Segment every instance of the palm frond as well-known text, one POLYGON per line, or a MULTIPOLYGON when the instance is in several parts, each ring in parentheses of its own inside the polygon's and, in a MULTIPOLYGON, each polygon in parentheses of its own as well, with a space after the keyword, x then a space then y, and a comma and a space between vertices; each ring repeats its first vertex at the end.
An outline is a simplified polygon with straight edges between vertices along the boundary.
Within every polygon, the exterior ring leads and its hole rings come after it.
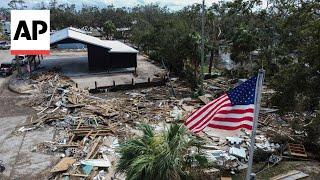
POLYGON ((142 124, 138 127, 143 133, 142 137, 137 137, 126 142, 120 145, 119 150, 120 158, 117 167, 118 172, 126 173, 128 180, 144 179, 149 180, 153 179, 158 180, 172 179, 177 180, 184 178, 189 177, 190 173, 190 163, 187 162, 189 157, 190 162, 199 161, 199 164, 205 164, 204 156, 191 156, 187 153, 191 147, 196 144, 197 140, 189 135, 186 129, 183 125, 173 124, 166 130, 159 134, 155 134, 150 125, 142 124))

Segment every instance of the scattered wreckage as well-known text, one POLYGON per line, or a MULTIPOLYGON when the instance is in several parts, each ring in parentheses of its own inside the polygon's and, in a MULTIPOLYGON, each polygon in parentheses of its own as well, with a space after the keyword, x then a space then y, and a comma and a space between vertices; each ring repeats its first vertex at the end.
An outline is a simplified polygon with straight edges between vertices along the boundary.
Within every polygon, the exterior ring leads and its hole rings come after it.
MULTIPOLYGON (((123 175, 115 174, 115 167, 118 157, 116 150, 120 142, 128 138, 141 134, 135 127, 139 123, 151 123, 157 132, 164 129, 164 123, 177 122, 182 120, 190 113, 201 106, 201 102, 207 103, 231 87, 237 81, 220 78, 205 80, 205 90, 207 94, 196 99, 192 99, 190 89, 172 79, 171 88, 175 89, 175 97, 164 87, 152 87, 140 90, 134 90, 114 96, 115 92, 96 95, 91 95, 88 90, 78 89, 74 82, 68 78, 51 71, 32 76, 30 85, 32 89, 27 92, 33 95, 25 104, 34 108, 38 112, 28 117, 26 123, 16 129, 17 134, 48 126, 55 126, 57 131, 54 140, 38 144, 33 150, 35 152, 51 154, 62 158, 50 171, 50 179, 59 179, 63 177, 75 177, 101 180, 113 178, 124 179, 123 175)), ((283 154, 290 156, 307 158, 303 145, 289 144, 285 146, 273 140, 275 136, 281 136, 294 141, 298 136, 286 125, 286 121, 276 114, 276 109, 262 109, 259 124, 259 130, 256 137, 255 150, 267 155, 267 163, 278 164, 282 159, 283 154)), ((206 140, 207 144, 203 146, 203 150, 207 157, 217 168, 215 172, 226 171, 231 174, 235 174, 247 168, 248 154, 250 136, 248 132, 242 131, 240 136, 229 136, 225 138, 220 138, 207 132, 203 133, 202 138, 206 140)))

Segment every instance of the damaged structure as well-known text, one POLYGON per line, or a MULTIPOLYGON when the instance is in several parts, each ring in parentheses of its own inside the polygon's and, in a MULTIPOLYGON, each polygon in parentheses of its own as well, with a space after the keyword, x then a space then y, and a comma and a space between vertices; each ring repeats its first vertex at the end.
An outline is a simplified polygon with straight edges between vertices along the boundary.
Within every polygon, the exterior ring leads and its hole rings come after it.
POLYGON ((137 68, 137 57, 138 51, 131 47, 119 41, 113 40, 102 40, 98 38, 82 33, 81 30, 74 28, 69 27, 61 30, 57 31, 51 35, 50 43, 52 47, 61 44, 80 43, 86 45, 88 53, 88 62, 89 70, 93 72, 97 72, 108 71, 114 68, 137 68))
MULTIPOLYGON (((205 95, 193 98, 189 87, 185 86, 185 82, 177 78, 170 78, 172 87, 175 91, 175 96, 166 86, 135 89, 128 91, 111 92, 98 94, 92 94, 88 90, 78 88, 71 79, 54 71, 34 73, 30 80, 30 91, 24 91, 33 95, 23 103, 35 109, 35 113, 29 116, 24 124, 20 124, 13 133, 19 137, 29 131, 42 131, 50 127, 55 127, 55 137, 51 140, 38 143, 32 148, 32 152, 49 155, 61 158, 55 165, 46 171, 51 179, 72 179, 76 178, 89 179, 126 179, 125 174, 117 174, 116 167, 120 157, 117 151, 120 144, 131 138, 142 136, 138 126, 142 123, 150 124, 156 134, 163 131, 172 123, 182 123, 184 118, 204 104, 210 102, 217 96, 238 83, 238 79, 228 79, 221 77, 205 80, 205 95)), ((260 114, 255 146, 255 161, 265 164, 255 172, 260 178, 264 172, 274 179, 285 179, 289 177, 307 177, 309 172, 300 169, 276 176, 280 173, 269 174, 274 168, 287 160, 297 160, 306 161, 310 158, 302 144, 294 144, 306 136, 295 136, 295 132, 285 124, 291 121, 292 116, 276 116, 276 109, 263 108, 260 114)), ((195 151, 201 152, 208 161, 209 166, 203 169, 205 173, 201 179, 218 179, 212 177, 220 177, 224 179, 234 177, 240 177, 247 168, 248 156, 248 150, 250 146, 250 133, 242 129, 237 136, 229 133, 224 136, 217 131, 205 130, 196 137, 203 142, 200 149, 191 148, 187 151, 191 154, 195 151)), ((264 92, 264 98, 268 97, 267 88, 264 92)))

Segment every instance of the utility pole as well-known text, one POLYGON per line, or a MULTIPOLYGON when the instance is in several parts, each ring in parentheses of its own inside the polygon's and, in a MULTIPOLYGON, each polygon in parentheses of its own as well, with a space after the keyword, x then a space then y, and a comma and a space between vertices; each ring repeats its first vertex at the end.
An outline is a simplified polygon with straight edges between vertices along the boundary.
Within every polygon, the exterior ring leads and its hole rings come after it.
POLYGON ((200 92, 203 93, 203 89, 204 73, 204 55, 205 57, 204 48, 204 34, 205 18, 205 0, 203 0, 202 3, 202 16, 201 20, 202 18, 201 29, 201 61, 200 65, 201 63, 201 67, 200 84, 200 92))

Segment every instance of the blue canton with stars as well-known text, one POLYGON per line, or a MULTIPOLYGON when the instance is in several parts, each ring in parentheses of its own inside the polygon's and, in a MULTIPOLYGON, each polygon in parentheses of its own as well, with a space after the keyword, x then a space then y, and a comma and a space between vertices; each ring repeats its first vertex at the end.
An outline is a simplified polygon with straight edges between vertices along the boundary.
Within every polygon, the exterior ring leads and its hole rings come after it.
POLYGON ((238 86, 231 90, 227 93, 232 104, 233 105, 245 105, 254 104, 255 97, 255 93, 257 78, 257 76, 255 76, 244 82, 238 86))

